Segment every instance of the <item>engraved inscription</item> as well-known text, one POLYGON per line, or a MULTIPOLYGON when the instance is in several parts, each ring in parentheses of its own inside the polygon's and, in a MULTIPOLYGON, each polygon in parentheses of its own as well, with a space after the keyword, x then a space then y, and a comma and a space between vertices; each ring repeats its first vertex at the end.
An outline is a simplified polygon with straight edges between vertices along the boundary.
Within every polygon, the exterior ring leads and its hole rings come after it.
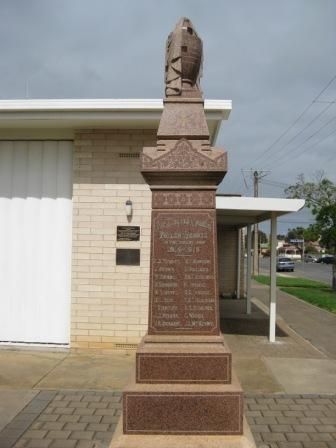
POLYGON ((216 256, 214 249, 216 243, 215 224, 215 210, 205 212, 180 211, 180 212, 153 211, 152 234, 152 246, 150 304, 149 334, 218 334, 218 306, 216 282, 216 256))
POLYGON ((173 191, 175 192, 167 191, 154 191, 152 198, 152 204, 153 208, 167 209, 180 208, 188 209, 189 208, 198 208, 196 209, 204 208, 208 209, 215 208, 215 191, 173 191))

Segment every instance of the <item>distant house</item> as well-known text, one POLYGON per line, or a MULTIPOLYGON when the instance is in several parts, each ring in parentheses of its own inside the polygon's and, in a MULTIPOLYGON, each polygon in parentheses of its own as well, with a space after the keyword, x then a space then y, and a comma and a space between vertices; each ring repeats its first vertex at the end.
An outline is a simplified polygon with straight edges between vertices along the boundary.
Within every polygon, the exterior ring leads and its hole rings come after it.
POLYGON ((296 260, 302 259, 302 249, 301 249, 294 245, 286 243, 285 243, 277 249, 277 255, 279 256, 283 256, 296 260))

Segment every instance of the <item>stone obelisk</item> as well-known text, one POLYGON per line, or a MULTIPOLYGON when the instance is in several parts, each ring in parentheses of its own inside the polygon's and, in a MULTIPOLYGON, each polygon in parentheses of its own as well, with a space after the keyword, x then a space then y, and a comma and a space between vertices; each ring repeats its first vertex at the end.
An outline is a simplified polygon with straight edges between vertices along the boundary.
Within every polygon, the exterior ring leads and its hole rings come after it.
POLYGON ((123 416, 110 447, 154 447, 253 447, 253 440, 243 418, 243 394, 238 381, 232 373, 231 353, 226 346, 220 328, 217 265, 216 207, 215 198, 217 186, 227 172, 227 157, 223 150, 211 147, 199 82, 202 68, 202 42, 189 19, 182 18, 168 38, 166 47, 165 92, 164 108, 157 135, 157 146, 145 147, 142 154, 142 174, 152 190, 152 217, 148 332, 137 350, 135 375, 123 393, 123 416))

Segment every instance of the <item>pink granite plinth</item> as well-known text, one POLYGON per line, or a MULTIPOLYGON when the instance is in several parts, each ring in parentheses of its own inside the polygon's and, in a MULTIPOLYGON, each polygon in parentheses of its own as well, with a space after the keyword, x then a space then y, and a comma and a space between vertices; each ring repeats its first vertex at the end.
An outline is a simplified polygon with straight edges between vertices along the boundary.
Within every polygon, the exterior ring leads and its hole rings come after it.
POLYGON ((121 418, 119 421, 109 448, 256 448, 256 446, 249 425, 244 417, 243 424, 243 435, 208 435, 204 434, 200 435, 149 435, 139 434, 135 435, 123 434, 123 423, 121 418))
POLYGON ((132 383, 123 391, 123 430, 125 434, 189 434, 198 435, 202 434, 213 435, 243 435, 243 393, 237 378, 233 377, 231 384, 217 384, 213 385, 201 384, 146 384, 132 383))
POLYGON ((212 384, 218 383, 227 384, 231 382, 231 353, 221 339, 221 343, 215 342, 203 342, 203 340, 195 342, 163 342, 159 343, 155 342, 142 342, 137 351, 136 360, 136 382, 141 383, 187 383, 191 384, 195 383, 212 384))

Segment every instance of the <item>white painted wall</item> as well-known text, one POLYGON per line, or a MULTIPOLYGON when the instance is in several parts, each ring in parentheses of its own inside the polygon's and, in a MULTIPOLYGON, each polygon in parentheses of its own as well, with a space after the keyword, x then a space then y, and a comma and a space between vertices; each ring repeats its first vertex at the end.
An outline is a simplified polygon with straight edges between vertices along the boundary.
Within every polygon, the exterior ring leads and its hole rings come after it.
POLYGON ((0 341, 69 344, 70 332, 71 246, 72 208, 72 142, 64 141, 0 141, 0 341))

